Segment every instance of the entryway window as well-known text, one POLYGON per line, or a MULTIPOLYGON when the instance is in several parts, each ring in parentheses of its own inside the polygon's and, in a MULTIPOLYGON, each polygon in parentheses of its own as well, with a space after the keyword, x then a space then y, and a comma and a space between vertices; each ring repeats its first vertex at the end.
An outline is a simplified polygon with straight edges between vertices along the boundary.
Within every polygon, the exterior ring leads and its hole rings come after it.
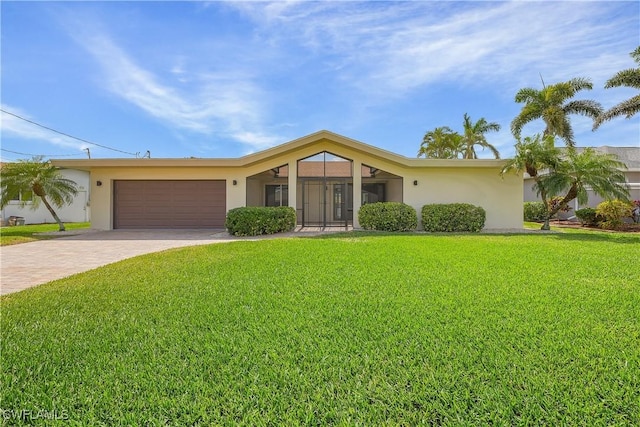
POLYGON ((265 192, 266 199, 265 200, 265 206, 269 207, 288 206, 288 185, 276 184, 278 185, 266 185, 265 192))
POLYGON ((385 183, 368 183, 370 184, 362 183, 362 198, 361 202, 363 206, 364 205, 369 203, 384 202, 386 201, 385 192, 386 187, 385 183))

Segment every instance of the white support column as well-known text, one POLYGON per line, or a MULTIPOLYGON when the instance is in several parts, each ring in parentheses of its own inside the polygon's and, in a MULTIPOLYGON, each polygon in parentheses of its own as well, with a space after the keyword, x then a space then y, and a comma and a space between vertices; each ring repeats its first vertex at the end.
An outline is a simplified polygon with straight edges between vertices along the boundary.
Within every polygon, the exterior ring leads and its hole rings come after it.
POLYGON ((289 206, 294 208, 296 211, 296 217, 297 215, 297 160, 291 160, 288 164, 288 196, 289 206))
POLYGON ((362 180, 362 164, 359 160, 354 160, 353 163, 353 228, 360 228, 357 216, 359 210, 361 206, 362 180))

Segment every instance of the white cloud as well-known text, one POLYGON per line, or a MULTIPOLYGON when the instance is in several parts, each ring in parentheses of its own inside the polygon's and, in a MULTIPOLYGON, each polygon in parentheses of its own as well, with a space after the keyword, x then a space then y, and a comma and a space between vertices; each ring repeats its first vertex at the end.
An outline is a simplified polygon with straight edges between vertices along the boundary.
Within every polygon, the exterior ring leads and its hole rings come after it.
MULTIPOLYGON (((78 150, 82 150, 90 146, 85 144, 43 128, 7 113, 2 112, 0 115, 0 131, 17 138, 39 141, 49 143, 59 147, 78 150)), ((36 122, 38 121, 33 118, 27 113, 16 107, 2 104, 2 109, 29 120, 36 122)))
POLYGON ((333 58, 330 66, 341 71, 341 78, 365 92, 380 97, 401 96, 425 85, 446 82, 479 85, 484 81, 500 82, 513 93, 540 73, 552 82, 585 75, 598 81, 609 76, 621 62, 621 57, 629 47, 613 41, 610 34, 619 31, 621 22, 630 22, 638 17, 619 17, 603 19, 607 2, 555 2, 373 2, 367 3, 323 2, 309 4, 305 2, 251 2, 235 3, 236 7, 256 22, 263 30, 265 37, 299 42, 311 53, 320 52, 333 58), (594 41, 608 42, 606 58, 601 55, 602 47, 594 41))
POLYGON ((78 37, 77 41, 97 60, 105 79, 104 84, 109 91, 171 127, 207 135, 222 135, 257 148, 264 148, 265 144, 272 145, 281 139, 274 135, 266 135, 261 128, 261 123, 264 118, 263 106, 260 101, 263 97, 261 89, 251 81, 250 76, 243 76, 241 72, 225 73, 190 73, 183 61, 178 61, 169 71, 180 83, 194 83, 183 87, 172 85, 162 81, 160 77, 137 63, 121 48, 105 35, 94 33, 90 36, 78 37))

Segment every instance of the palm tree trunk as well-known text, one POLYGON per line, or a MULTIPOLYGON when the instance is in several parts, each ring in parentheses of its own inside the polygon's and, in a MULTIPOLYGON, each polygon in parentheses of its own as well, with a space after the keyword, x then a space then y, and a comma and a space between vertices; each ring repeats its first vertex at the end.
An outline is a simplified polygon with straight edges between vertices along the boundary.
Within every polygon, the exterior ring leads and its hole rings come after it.
POLYGON ((56 221, 59 227, 59 231, 64 231, 66 230, 64 225, 52 207, 44 196, 40 196, 43 202, 53 217, 56 221))
MULTIPOLYGON (((541 229, 546 231, 550 230, 550 226, 549 222, 553 214, 549 212, 549 203, 547 199, 547 193, 544 186, 540 186, 540 195, 544 204, 546 210, 545 219, 541 229)), ((541 179, 537 175, 537 170, 534 179, 537 183, 541 179)))
POLYGON ((546 231, 550 230, 550 218, 548 215, 545 219, 545 221, 540 229, 546 231))

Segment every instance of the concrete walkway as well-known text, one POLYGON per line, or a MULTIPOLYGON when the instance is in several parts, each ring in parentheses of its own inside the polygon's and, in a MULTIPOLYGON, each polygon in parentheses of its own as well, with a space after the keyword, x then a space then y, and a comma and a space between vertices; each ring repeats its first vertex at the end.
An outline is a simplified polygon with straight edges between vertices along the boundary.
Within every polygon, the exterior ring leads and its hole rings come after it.
POLYGON ((93 231, 85 230, 75 235, 72 231, 70 236, 0 247, 0 294, 5 295, 78 273, 139 255, 180 247, 224 242, 240 239, 229 236, 224 230, 136 230, 93 231))

